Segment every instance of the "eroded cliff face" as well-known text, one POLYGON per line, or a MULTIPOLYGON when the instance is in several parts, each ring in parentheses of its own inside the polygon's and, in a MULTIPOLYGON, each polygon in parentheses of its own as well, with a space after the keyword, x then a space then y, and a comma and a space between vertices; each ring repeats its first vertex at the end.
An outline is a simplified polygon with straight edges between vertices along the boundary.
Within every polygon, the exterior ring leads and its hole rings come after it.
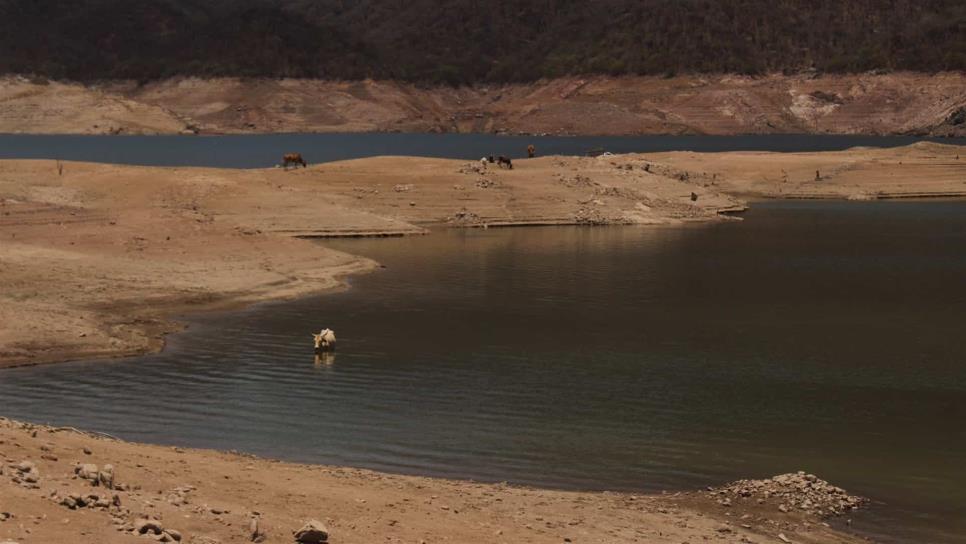
POLYGON ((59 82, 47 83, 12 77, 0 80, 0 132, 45 133, 240 133, 402 131, 528 133, 605 135, 660 134, 718 134, 777 133, 966 135, 966 73, 926 74, 905 72, 886 74, 745 77, 741 76, 619 77, 567 78, 512 85, 424 88, 392 81, 347 82, 312 80, 173 79, 142 85, 126 82, 111 82, 93 86, 59 82))

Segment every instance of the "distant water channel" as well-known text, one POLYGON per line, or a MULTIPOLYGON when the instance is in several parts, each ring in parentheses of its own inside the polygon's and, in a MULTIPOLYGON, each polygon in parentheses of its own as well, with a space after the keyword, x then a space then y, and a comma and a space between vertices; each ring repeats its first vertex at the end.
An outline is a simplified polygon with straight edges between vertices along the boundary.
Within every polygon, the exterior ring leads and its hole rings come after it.
MULTIPOLYGON (((332 134, 287 134, 199 136, 179 135, 142 136, 54 135, 0 134, 0 159, 52 159, 157 166, 195 166, 229 168, 261 168, 274 166, 284 153, 300 151, 310 164, 380 155, 422 156, 471 160, 486 155, 504 155, 515 158, 524 154, 528 144, 535 144, 538 154, 582 155, 592 151, 607 151, 615 153, 676 151, 681 150, 707 152, 738 151, 821 151, 840 150, 858 146, 893 147, 931 139, 909 136, 866 136, 814 135, 668 136, 664 135, 613 137, 512 136, 485 134, 336 133, 332 134)), ((966 144, 966 138, 943 138, 930 140, 945 143, 966 144)))
POLYGON ((735 479, 799 470, 810 471, 876 502, 854 518, 854 528, 889 542, 964 542, 966 517, 966 202, 757 203, 741 222, 686 227, 522 228, 438 232, 425 237, 319 242, 380 260, 388 269, 353 279, 350 291, 194 319, 188 332, 174 336, 163 354, 120 361, 65 364, 0 372, 0 415, 95 429, 138 441, 241 450, 285 459, 410 473, 565 488, 631 490, 694 489, 735 479), (340 350, 331 360, 313 361, 310 332, 324 326, 337 330, 340 350))

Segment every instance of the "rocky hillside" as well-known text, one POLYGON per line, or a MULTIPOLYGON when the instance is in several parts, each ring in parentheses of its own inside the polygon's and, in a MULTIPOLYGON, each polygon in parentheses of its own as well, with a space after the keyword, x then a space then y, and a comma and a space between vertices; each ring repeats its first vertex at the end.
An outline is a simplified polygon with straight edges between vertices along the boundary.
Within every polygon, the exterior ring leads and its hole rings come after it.
POLYGON ((960 0, 607 0, 588 2, 581 0, 453 0, 442 4, 431 0, 91 0, 0 0, 0 73, 35 74, 48 78, 84 81, 111 79, 155 80, 179 75, 206 77, 284 77, 357 80, 366 78, 436 84, 506 83, 587 74, 670 76, 685 73, 722 73, 755 74, 811 71, 853 73, 875 70, 949 71, 966 69, 966 5, 960 0))
POLYGON ((371 131, 590 134, 594 135, 800 133, 833 134, 905 134, 966 137, 966 75, 960 72, 935 74, 905 73, 810 76, 679 76, 569 77, 532 83, 423 87, 396 81, 330 81, 295 79, 176 78, 148 83, 114 82, 95 85, 38 82, 18 77, 0 78, 0 132, 47 133, 177 133, 352 132, 371 131))

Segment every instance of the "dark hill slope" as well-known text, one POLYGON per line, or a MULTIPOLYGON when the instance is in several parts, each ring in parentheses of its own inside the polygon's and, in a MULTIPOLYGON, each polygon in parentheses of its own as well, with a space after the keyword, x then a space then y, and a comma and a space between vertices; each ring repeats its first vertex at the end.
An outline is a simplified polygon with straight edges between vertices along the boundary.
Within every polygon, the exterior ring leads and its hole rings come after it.
POLYGON ((582 73, 629 74, 665 74, 689 72, 757 73, 814 69, 831 72, 857 72, 875 69, 929 71, 966 69, 966 2, 955 0, 549 0, 534 1, 437 0, 46 0, 0 0, 0 73, 26 73, 79 80, 106 79, 156 79, 176 75, 221 76, 314 77, 332 79, 376 78, 447 84, 520 81, 582 73))

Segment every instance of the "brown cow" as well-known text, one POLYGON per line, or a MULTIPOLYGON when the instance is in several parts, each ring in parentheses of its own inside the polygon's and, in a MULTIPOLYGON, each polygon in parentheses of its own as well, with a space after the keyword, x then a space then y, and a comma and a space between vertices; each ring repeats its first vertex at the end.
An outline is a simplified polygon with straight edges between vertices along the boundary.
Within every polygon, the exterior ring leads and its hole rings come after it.
POLYGON ((288 153, 283 156, 282 167, 286 170, 290 164, 296 166, 300 164, 305 168, 307 167, 307 163, 302 157, 300 153, 288 153))
POLYGON ((535 156, 535 147, 533 144, 529 144, 527 148, 528 156, 530 158, 534 158, 535 156))

